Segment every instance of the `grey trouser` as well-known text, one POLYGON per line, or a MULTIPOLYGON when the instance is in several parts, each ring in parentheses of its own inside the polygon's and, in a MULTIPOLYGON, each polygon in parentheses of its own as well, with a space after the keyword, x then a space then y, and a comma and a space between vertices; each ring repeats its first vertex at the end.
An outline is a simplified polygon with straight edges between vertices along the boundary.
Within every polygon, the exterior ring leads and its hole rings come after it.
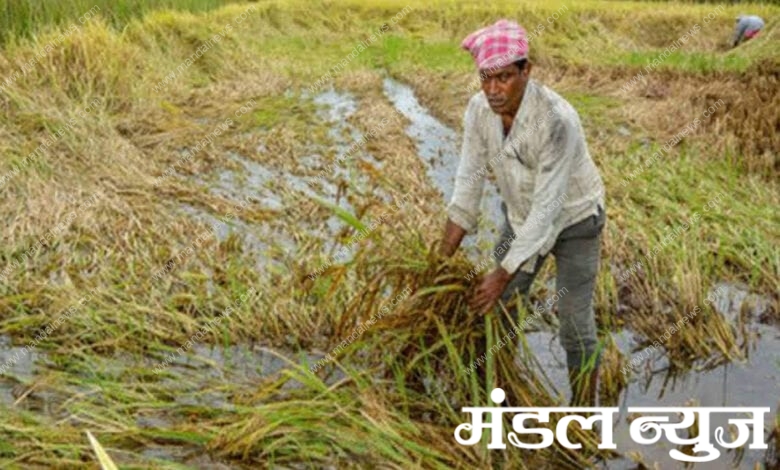
MULTIPOLYGON (((597 343, 597 334, 592 300, 599 267, 601 233, 606 220, 606 215, 600 206, 598 216, 593 215, 564 229, 559 235, 552 250, 556 263, 556 291, 559 298, 557 305, 560 328, 560 343, 566 352, 568 369, 581 370, 592 358, 597 368, 601 356, 593 357, 598 352, 597 343)), ((533 274, 518 269, 502 295, 501 300, 517 322, 518 316, 516 308, 511 308, 510 303, 519 292, 526 306, 530 306, 527 297, 534 279, 547 257, 539 256, 533 274)), ((503 232, 493 252, 505 251, 496 249, 506 241, 513 240, 513 231, 507 219, 503 232)), ((506 251, 495 258, 500 263, 506 255, 506 251)), ((502 210, 506 217, 506 206, 502 202, 502 210)))

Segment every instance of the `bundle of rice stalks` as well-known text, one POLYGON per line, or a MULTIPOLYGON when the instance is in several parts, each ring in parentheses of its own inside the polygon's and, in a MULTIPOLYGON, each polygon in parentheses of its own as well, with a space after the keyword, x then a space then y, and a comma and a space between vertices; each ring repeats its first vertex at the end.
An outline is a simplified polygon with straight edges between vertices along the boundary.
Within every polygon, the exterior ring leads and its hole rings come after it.
MULTIPOLYGON (((338 345, 324 367, 292 363, 278 375, 265 379, 255 394, 240 398, 238 416, 225 416, 213 425, 223 429, 210 448, 223 456, 283 464, 302 461, 310 465, 383 462, 390 467, 457 468, 485 468, 498 463, 541 462, 552 459, 559 468, 583 468, 592 464, 598 437, 570 427, 571 440, 584 443, 585 452, 555 447, 529 453, 510 446, 505 452, 488 452, 486 439, 473 447, 459 446, 452 435, 458 424, 471 420, 461 407, 493 405, 487 397, 499 379, 507 394, 507 405, 533 407, 558 405, 532 361, 516 361, 517 343, 499 346, 506 329, 493 313, 483 316, 470 311, 467 300, 475 285, 462 276, 474 267, 460 255, 444 261, 418 241, 416 235, 400 234, 401 245, 359 249, 349 264, 349 282, 346 275, 331 289, 350 291, 352 298, 332 329, 345 335, 358 325, 360 333, 356 341, 339 342, 345 337, 336 335, 331 342, 338 345), (485 352, 484 361, 470 367, 485 352)), ((504 432, 512 431, 509 419, 504 422, 504 432)))
POLYGON ((453 403, 473 403, 477 400, 485 400, 487 395, 478 395, 477 389, 489 392, 497 383, 498 374, 502 386, 518 405, 551 403, 550 397, 527 363, 514 363, 517 343, 503 348, 500 341, 507 334, 506 327, 498 319, 499 312, 482 316, 468 308, 468 300, 479 280, 466 281, 462 274, 473 268, 462 256, 444 261, 432 251, 420 248, 415 257, 423 262, 411 264, 399 259, 395 262, 384 257, 376 259, 377 263, 384 262, 383 280, 398 290, 410 285, 413 293, 395 308, 391 315, 371 330, 370 340, 383 342, 385 349, 392 348, 393 354, 385 359, 386 371, 402 375, 405 382, 419 390, 439 389, 453 403), (472 363, 484 355, 485 362, 472 369, 472 363), (422 379, 433 381, 428 387, 420 387, 422 379))

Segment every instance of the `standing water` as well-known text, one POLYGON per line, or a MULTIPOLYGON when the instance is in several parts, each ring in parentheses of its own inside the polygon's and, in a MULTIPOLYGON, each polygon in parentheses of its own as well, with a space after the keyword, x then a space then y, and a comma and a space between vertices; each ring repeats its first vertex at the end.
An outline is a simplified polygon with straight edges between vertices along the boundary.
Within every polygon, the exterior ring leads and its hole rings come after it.
MULTIPOLYGON (((380 168, 382 164, 360 146, 354 145, 363 136, 348 120, 356 112, 358 105, 354 95, 334 90, 329 90, 313 96, 308 96, 317 107, 317 117, 329 125, 328 136, 331 142, 329 146, 316 146, 311 149, 311 153, 295 159, 289 168, 278 168, 266 163, 267 148, 263 143, 257 147, 255 158, 230 152, 227 157, 239 170, 225 169, 207 179, 203 178, 199 180, 212 194, 237 203, 247 200, 258 203, 262 208, 284 212, 292 209, 297 204, 287 195, 295 194, 335 205, 347 212, 354 214, 356 209, 348 202, 342 182, 348 187, 375 192, 365 174, 355 170, 357 160, 380 168), (327 162, 323 155, 329 152, 340 158, 327 162)), ((285 253, 294 253, 296 249, 295 233, 282 233, 278 230, 271 230, 268 224, 249 224, 233 219, 228 227, 222 227, 217 236, 222 241, 233 232, 243 240, 243 245, 265 254, 272 246, 281 248, 285 253)), ((344 227, 345 223, 334 213, 322 221, 307 226, 306 221, 299 220, 300 225, 292 228, 318 237, 323 242, 323 252, 335 251, 340 247, 337 235, 344 227)), ((209 224, 214 224, 219 218, 203 210, 190 206, 182 206, 183 210, 189 215, 209 224)), ((264 254, 258 258, 258 264, 270 262, 264 254)))
MULTIPOLYGON (((385 94, 399 112, 412 122, 406 130, 407 135, 415 142, 418 154, 426 166, 428 175, 431 180, 442 193, 444 204, 448 203, 452 196, 458 161, 460 157, 459 138, 456 132, 435 118, 419 103, 410 87, 390 78, 385 78, 383 83, 385 94)), ((479 233, 475 240, 467 238, 463 244, 472 261, 484 257, 477 248, 489 247, 494 244, 498 233, 503 227, 504 219, 500 209, 501 202, 495 186, 490 182, 485 185, 481 206, 482 217, 479 233)))

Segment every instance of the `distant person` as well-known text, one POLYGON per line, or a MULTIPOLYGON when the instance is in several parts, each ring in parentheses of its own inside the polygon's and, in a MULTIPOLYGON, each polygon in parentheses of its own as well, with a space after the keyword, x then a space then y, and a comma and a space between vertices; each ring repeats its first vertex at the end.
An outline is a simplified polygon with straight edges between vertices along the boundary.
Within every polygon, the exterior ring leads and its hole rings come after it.
POLYGON ((756 37, 764 26, 764 22, 763 19, 755 15, 739 15, 736 20, 736 24, 732 41, 732 47, 737 47, 742 42, 756 37))

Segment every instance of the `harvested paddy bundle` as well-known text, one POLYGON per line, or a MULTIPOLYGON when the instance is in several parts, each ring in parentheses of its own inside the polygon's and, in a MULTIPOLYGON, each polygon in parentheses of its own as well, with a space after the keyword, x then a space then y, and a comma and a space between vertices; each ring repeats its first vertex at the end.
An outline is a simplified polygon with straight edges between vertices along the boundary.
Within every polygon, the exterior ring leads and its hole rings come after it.
MULTIPOLYGON (((470 418, 460 410, 463 406, 489 405, 488 394, 500 376, 512 406, 555 406, 559 399, 548 388, 532 357, 516 360, 516 345, 495 348, 504 333, 495 315, 480 316, 467 307, 474 281, 466 281, 463 275, 474 267, 461 255, 443 261, 417 241, 417 235, 396 234, 405 241, 388 248, 365 245, 350 260, 348 275, 337 267, 322 275, 339 279, 330 294, 338 297, 337 290, 348 289, 351 299, 331 326, 334 335, 328 346, 327 362, 301 365, 293 362, 276 376, 265 378, 254 395, 240 398, 241 417, 226 418, 218 425, 227 427, 211 444, 212 449, 224 456, 261 459, 273 458, 276 463, 308 461, 312 462, 383 461, 392 467, 457 468, 484 468, 512 462, 555 461, 558 468, 584 468, 591 465, 596 446, 595 437, 571 428, 570 435, 591 450, 577 451, 556 447, 531 452, 489 453, 483 444, 464 448, 453 439, 454 428, 470 418)), ((507 421, 505 431, 512 429, 507 421)))

